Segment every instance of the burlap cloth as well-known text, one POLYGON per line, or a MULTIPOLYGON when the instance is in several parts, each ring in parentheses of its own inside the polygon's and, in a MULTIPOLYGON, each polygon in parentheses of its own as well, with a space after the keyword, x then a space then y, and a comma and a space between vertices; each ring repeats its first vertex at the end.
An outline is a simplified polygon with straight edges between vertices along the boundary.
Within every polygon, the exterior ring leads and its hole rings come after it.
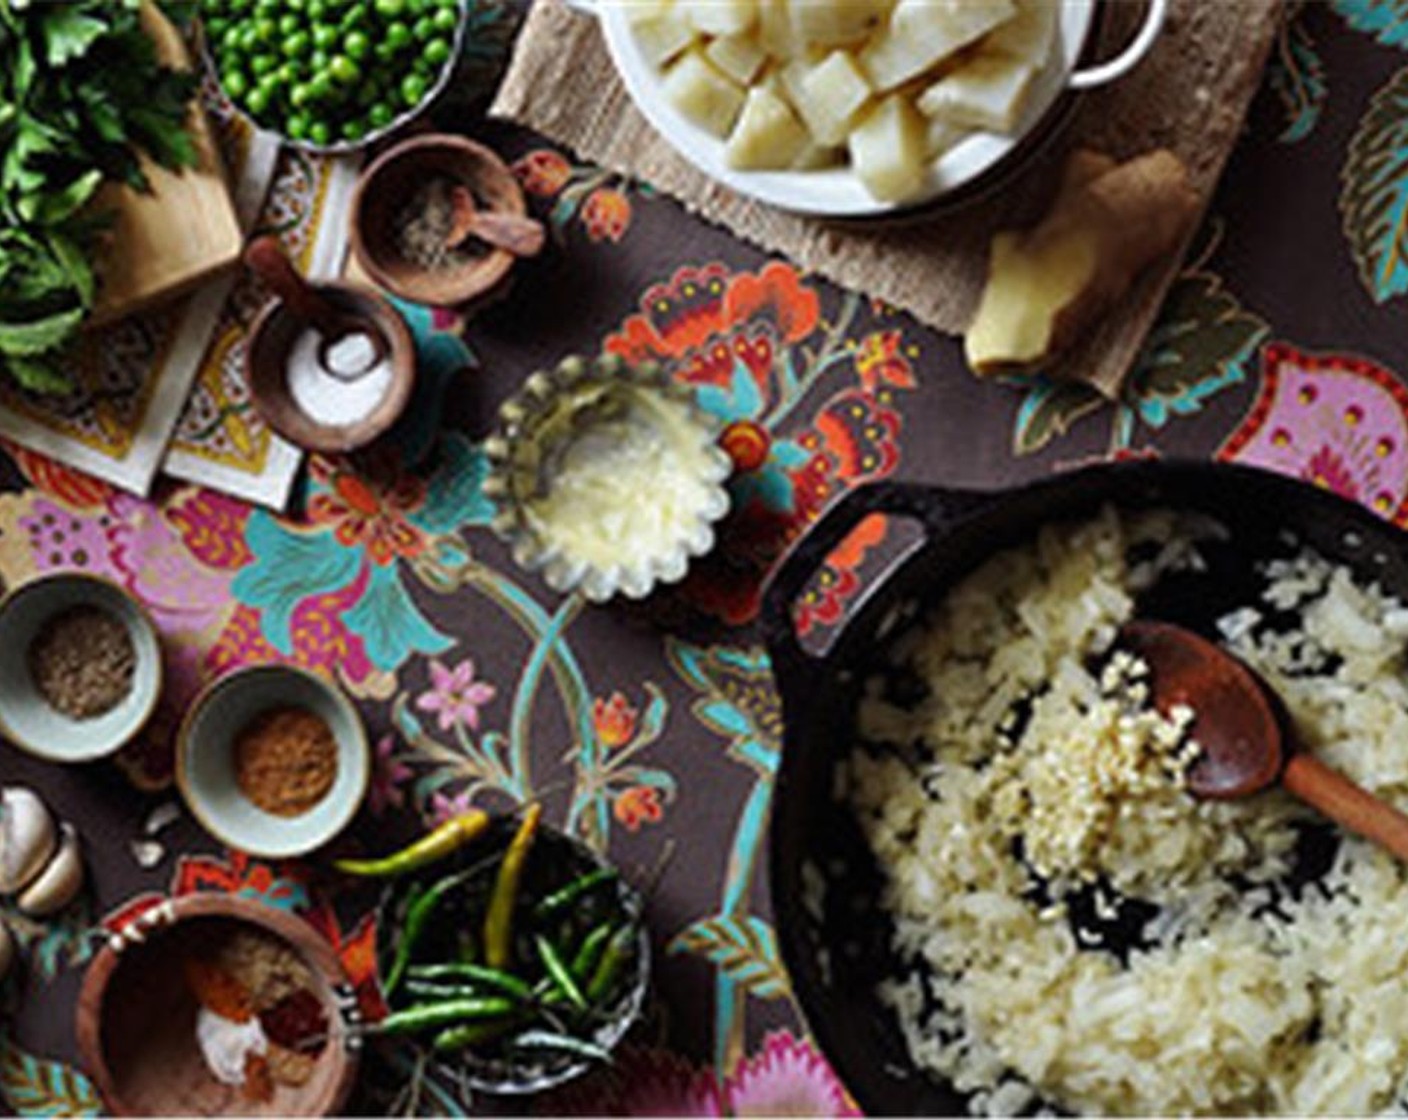
MULTIPOLYGON (((1054 187, 1054 170, 1072 145, 1091 146, 1121 159, 1158 146, 1171 147, 1186 163, 1206 204, 1239 133, 1277 27, 1281 0, 1172 0, 1166 26, 1152 52, 1132 74, 1084 97, 1068 127, 997 190, 957 210, 887 227, 826 223, 752 201, 705 177, 661 139, 633 106, 611 62, 596 20, 567 8, 560 0, 537 0, 529 13, 490 113, 531 128, 595 164, 649 182, 700 215, 843 286, 877 297, 941 331, 960 334, 973 314, 985 275, 989 238, 998 229, 1032 222, 1039 216, 1054 187)), ((1147 270, 1124 301, 1053 373, 1088 381, 1115 396, 1179 267, 1186 244, 1176 255, 1147 270)), ((1111 0, 1103 38, 1117 40, 1142 13, 1141 4, 1111 0)))

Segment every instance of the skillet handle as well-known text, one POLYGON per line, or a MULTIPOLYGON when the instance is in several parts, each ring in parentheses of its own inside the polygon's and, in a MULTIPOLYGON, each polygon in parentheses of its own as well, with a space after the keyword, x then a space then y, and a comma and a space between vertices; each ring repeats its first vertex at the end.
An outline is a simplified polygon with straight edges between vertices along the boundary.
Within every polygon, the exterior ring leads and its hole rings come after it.
POLYGON ((926 540, 944 536, 961 519, 992 504, 998 496, 984 492, 949 489, 924 484, 886 481, 866 485, 851 491, 790 547, 764 591, 761 618, 762 630, 779 684, 786 693, 784 679, 794 680, 815 665, 817 659, 807 654, 800 645, 793 620, 793 605, 815 572, 858 523, 873 513, 908 517, 922 524, 926 540))

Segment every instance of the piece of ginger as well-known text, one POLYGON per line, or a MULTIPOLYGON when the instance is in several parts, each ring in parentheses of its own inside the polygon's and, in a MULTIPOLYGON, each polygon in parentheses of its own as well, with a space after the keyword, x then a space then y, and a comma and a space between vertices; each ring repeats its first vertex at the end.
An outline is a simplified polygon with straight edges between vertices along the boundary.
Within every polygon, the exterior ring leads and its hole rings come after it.
POLYGON ((1098 152, 1078 150, 1068 159, 1059 191, 1047 216, 1033 230, 999 232, 993 239, 988 278, 974 319, 964 339, 969 368, 982 375, 1032 369, 1069 348, 1119 298, 1150 263, 1173 250, 1182 240, 1199 213, 1199 200, 1181 160, 1162 148, 1120 164, 1098 152))

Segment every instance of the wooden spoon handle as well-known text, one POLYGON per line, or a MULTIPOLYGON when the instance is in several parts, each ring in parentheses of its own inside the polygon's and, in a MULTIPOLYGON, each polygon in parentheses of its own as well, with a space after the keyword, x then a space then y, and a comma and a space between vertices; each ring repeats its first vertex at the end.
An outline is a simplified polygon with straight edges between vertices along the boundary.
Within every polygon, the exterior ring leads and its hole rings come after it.
POLYGON ((255 239, 246 247, 243 260, 286 305, 293 317, 316 326, 324 335, 335 335, 340 331, 342 316, 339 311, 322 298, 310 284, 296 271, 276 238, 267 234, 255 239))
POLYGON ((520 257, 532 257, 541 252, 545 244, 546 234, 543 224, 537 220, 519 215, 481 210, 474 213, 469 222, 468 232, 489 244, 506 250, 520 257))
POLYGON ((1408 861, 1408 817, 1350 780, 1343 774, 1306 754, 1292 754, 1283 773, 1282 782, 1287 790, 1349 830, 1381 846, 1402 860, 1408 861))

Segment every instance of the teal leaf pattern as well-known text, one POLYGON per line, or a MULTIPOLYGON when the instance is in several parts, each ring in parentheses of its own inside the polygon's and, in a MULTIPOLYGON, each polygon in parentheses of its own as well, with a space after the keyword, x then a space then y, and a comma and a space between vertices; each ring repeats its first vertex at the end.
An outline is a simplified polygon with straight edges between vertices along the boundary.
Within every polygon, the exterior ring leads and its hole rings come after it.
POLYGON ((103 938, 103 932, 94 925, 90 898, 85 894, 56 917, 42 921, 28 917, 11 904, 0 906, 0 915, 28 956, 33 968, 44 981, 51 981, 66 968, 82 965, 90 959, 103 938))
POLYGON ((361 563, 361 555, 352 549, 330 545, 330 537, 321 530, 306 532, 284 527, 269 512, 259 509, 250 516, 246 529, 246 540, 256 559, 238 572, 230 587, 237 601, 262 610, 261 627, 268 642, 283 655, 291 655, 294 647, 292 615, 312 589, 332 589, 344 587, 354 581, 361 563))
POLYGON ((481 448, 460 433, 449 433, 443 437, 440 447, 441 462, 429 480, 424 504, 408 516, 409 521, 430 533, 448 533, 469 525, 487 525, 492 519, 495 509, 493 501, 483 494, 482 486, 489 469, 488 460, 481 448))
MULTIPOLYGON (((1343 189, 1339 199, 1344 231, 1363 284, 1378 304, 1408 291, 1408 67, 1397 72, 1373 97, 1350 144, 1348 157, 1341 174, 1343 189)), ((1408 20, 1408 6, 1404 6, 1404 18, 1408 20)))
POLYGON ((1097 390, 1083 383, 1053 379, 1042 374, 1018 382, 1028 388, 1019 406, 1013 430, 1012 448, 1014 455, 1028 455, 1038 452, 1053 440, 1067 433, 1076 422, 1100 409, 1107 401, 1097 390))
POLYGON ((102 1106, 92 1082, 78 1070, 62 1063, 33 1055, 23 1049, 7 1034, 0 1034, 0 1101, 18 1117, 94 1117, 102 1114, 102 1106))
POLYGON ((1333 7, 1352 29, 1372 35, 1382 44, 1408 49, 1408 0, 1333 0, 1333 7))
POLYGON ((1174 417, 1197 413, 1208 398, 1246 378, 1245 364, 1268 333, 1268 325, 1257 316, 1243 309, 1235 296, 1226 290, 1217 274, 1198 269, 1186 270, 1171 287, 1155 327, 1151 331, 1126 383, 1125 402, 1149 427, 1162 428, 1174 417))
POLYGON ((692 953, 706 958, 741 988, 759 998, 770 999, 784 997, 789 990, 786 974, 780 963, 774 930, 769 923, 755 916, 730 916, 721 914, 692 924, 675 936, 669 946, 671 953, 692 953))
POLYGON ((1276 47, 1268 66, 1267 80, 1270 88, 1282 104, 1285 115, 1285 125, 1278 138, 1283 144, 1293 144, 1303 140, 1311 134, 1318 123, 1328 95, 1328 87, 1324 64, 1309 33, 1300 19, 1294 16, 1283 21, 1276 47))
POLYGON ((389 670, 396 668, 413 652, 432 654, 443 652, 454 644, 453 640, 435 629, 416 606, 402 582, 399 570, 395 565, 372 565, 363 597, 343 616, 346 626, 362 638, 369 660, 380 669, 389 670))

